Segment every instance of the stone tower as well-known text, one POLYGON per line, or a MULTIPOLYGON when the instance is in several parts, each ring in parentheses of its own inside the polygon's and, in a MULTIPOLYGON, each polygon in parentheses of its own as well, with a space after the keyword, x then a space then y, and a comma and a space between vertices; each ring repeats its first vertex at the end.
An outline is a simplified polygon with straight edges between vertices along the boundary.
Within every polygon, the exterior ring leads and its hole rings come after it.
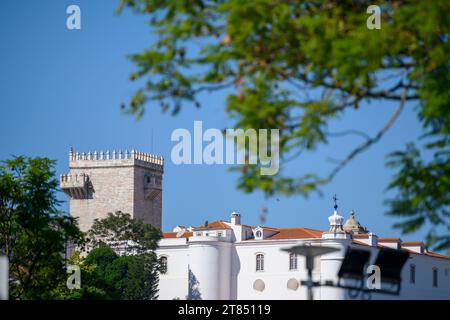
POLYGON ((91 226, 94 219, 106 217, 109 212, 121 211, 161 229, 162 211, 162 180, 164 161, 162 157, 133 150, 129 152, 116 151, 108 152, 74 152, 71 146, 69 153, 69 163, 70 173, 61 175, 60 180, 61 189, 70 197, 70 215, 78 218, 79 227, 83 231, 87 231, 91 226))

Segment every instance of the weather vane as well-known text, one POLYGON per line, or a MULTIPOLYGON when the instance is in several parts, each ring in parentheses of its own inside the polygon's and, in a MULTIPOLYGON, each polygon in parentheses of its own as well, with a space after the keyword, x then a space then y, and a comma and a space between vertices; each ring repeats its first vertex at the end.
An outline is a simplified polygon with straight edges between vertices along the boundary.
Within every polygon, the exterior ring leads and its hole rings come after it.
POLYGON ((338 197, 337 199, 336 193, 333 197, 334 203, 334 208, 336 211, 338 207, 337 203, 338 197))

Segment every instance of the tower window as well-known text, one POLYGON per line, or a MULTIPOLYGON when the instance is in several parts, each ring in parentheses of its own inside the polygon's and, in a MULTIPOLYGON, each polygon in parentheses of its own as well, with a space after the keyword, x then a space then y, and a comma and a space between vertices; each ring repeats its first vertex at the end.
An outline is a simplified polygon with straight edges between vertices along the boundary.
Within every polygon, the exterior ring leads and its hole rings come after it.
POLYGON ((411 284, 415 284, 416 280, 416 266, 413 264, 411 264, 410 267, 410 282, 411 284))
POLYGON ((167 257, 164 256, 160 258, 160 273, 162 274, 166 274, 167 272, 167 266, 168 264, 167 257))
POLYGON ((256 233, 256 237, 259 238, 263 237, 262 236, 262 233, 259 229, 256 233))
POLYGON ((433 268, 433 287, 438 287, 438 270, 437 268, 433 268))
POLYGON ((256 257, 256 271, 264 271, 264 255, 262 254, 257 254, 256 257))
POLYGON ((292 253, 290 254, 289 255, 289 270, 297 270, 297 254, 292 253))

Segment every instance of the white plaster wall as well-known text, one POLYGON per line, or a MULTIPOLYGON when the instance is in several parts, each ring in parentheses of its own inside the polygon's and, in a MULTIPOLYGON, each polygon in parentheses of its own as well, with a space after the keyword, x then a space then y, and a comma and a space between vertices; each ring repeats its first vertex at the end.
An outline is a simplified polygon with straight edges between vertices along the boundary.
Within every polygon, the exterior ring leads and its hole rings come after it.
MULTIPOLYGON (((305 262, 302 257, 298 257, 298 270, 289 270, 289 254, 279 249, 306 242, 318 242, 323 245, 340 247, 339 252, 329 254, 316 259, 313 276, 315 281, 337 280, 337 273, 349 241, 314 239, 306 241, 285 240, 271 241, 246 241, 234 243, 221 242, 213 237, 200 237, 209 239, 209 241, 186 242, 186 239, 165 239, 161 241, 158 254, 168 255, 168 273, 160 277, 160 299, 186 298, 188 291, 188 265, 199 280, 202 299, 248 299, 252 300, 265 299, 307 299, 306 286, 301 286, 295 291, 287 288, 287 281, 292 278, 302 281, 307 279, 307 272, 305 268, 305 262), (263 272, 256 271, 256 253, 261 253, 265 255, 263 272), (260 292, 253 289, 253 284, 256 279, 264 280, 265 286, 264 291, 260 292)), ((400 296, 372 293, 369 299, 450 299, 450 260, 437 258, 422 255, 412 254, 402 270, 402 288, 400 296), (416 284, 410 284, 410 263, 416 264, 416 284), (433 288, 432 283, 432 271, 434 267, 438 268, 438 288, 433 288)), ((350 297, 347 290, 328 287, 314 288, 314 299, 355 299, 350 297)), ((359 249, 371 251, 371 265, 375 262, 379 248, 352 244, 351 246, 359 249)), ((367 299, 368 296, 359 295, 356 299, 367 299)))
MULTIPOLYGON (((292 278, 299 280, 307 280, 307 272, 305 268, 305 262, 303 257, 298 257, 298 270, 289 270, 289 254, 279 249, 290 247, 298 243, 298 241, 266 241, 250 241, 236 245, 236 249, 238 257, 233 263, 233 270, 239 270, 237 277, 237 299, 279 299, 283 300, 294 299, 306 299, 307 293, 305 286, 301 286, 296 290, 291 290, 287 288, 287 281, 292 278), (264 253, 264 271, 256 271, 256 254, 264 253), (258 279, 264 280, 265 288, 262 292, 256 291, 253 287, 253 282, 258 279)), ((316 260, 313 276, 314 281, 318 281, 320 277, 320 263, 316 260)), ((320 288, 315 288, 314 293, 317 298, 320 298, 320 288)))
MULTIPOLYGON (((188 295, 188 246, 175 246, 171 247, 161 248, 157 250, 158 256, 167 256, 167 274, 160 274, 159 281, 159 299, 166 300, 178 299, 185 300, 188 295)), ((171 241, 176 239, 167 239, 171 241)))
POLYGON ((195 282, 199 284, 195 286, 195 292, 192 296, 200 296, 202 300, 216 300, 221 298, 219 290, 220 286, 220 248, 215 241, 201 241, 201 238, 209 238, 207 237, 191 237, 194 238, 200 238, 195 240, 195 242, 190 242, 189 249, 189 254, 188 258, 189 262, 189 269, 195 282))

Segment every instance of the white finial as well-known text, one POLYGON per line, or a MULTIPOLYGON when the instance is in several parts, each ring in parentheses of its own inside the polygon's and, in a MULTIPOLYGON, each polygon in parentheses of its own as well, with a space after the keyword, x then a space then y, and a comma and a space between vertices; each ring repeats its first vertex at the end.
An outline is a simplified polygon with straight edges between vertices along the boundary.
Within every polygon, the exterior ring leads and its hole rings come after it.
POLYGON ((332 215, 328 218, 330 226, 331 227, 341 227, 343 226, 343 222, 344 218, 340 215, 338 213, 336 209, 335 208, 333 215, 332 215))
POLYGON ((344 219, 338 212, 337 198, 335 194, 333 198, 334 202, 334 210, 333 215, 329 216, 328 220, 329 222, 330 227, 328 233, 332 234, 332 233, 336 234, 337 233, 345 233, 344 229, 343 228, 344 219))

